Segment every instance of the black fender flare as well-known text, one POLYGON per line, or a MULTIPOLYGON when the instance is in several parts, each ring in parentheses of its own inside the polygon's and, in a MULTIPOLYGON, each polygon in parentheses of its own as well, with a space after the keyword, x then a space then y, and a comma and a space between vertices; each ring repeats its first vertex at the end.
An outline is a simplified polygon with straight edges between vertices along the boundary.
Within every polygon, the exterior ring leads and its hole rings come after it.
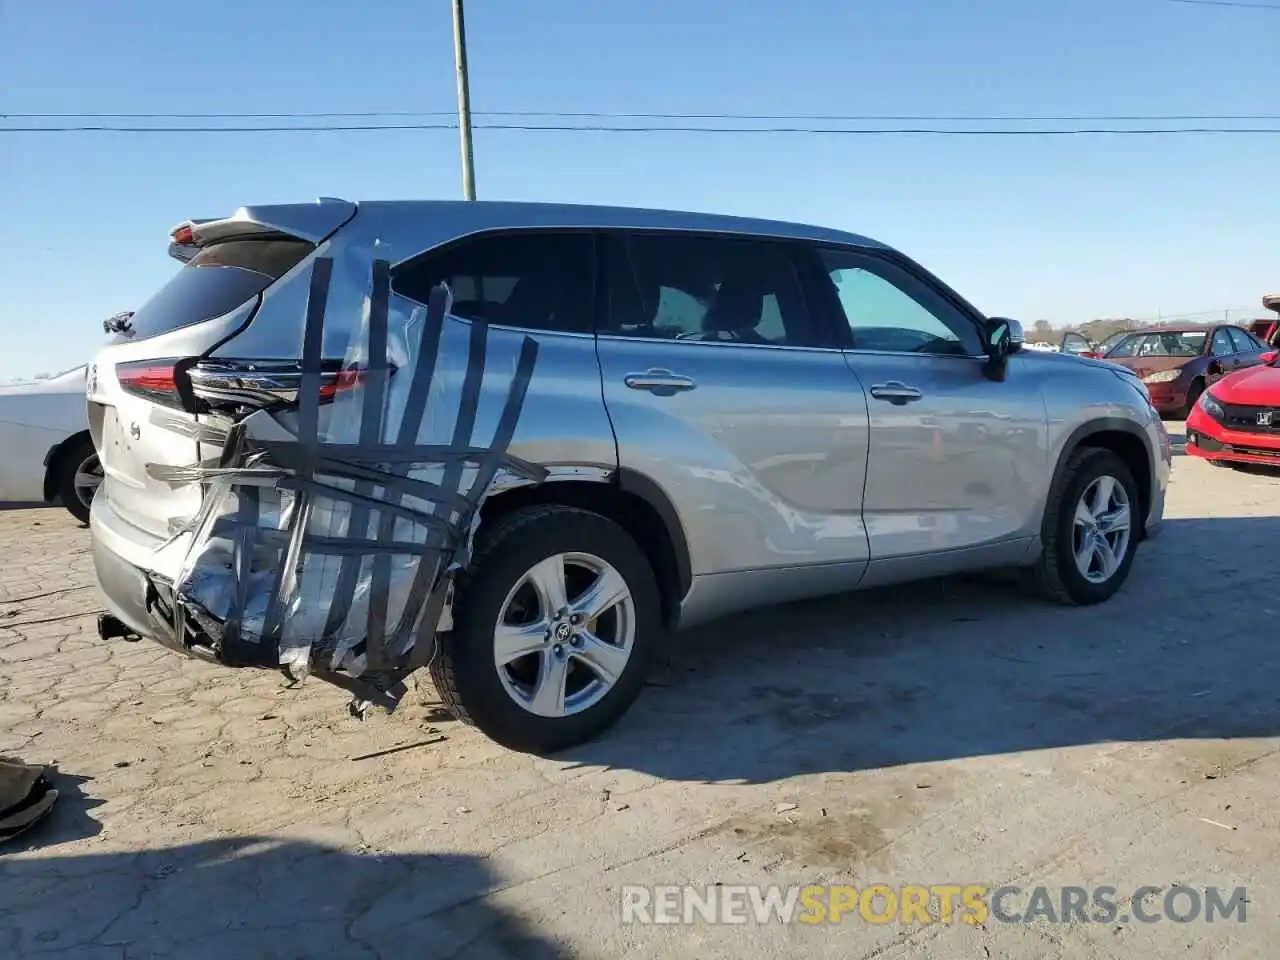
POLYGON ((43 463, 44 468, 43 487, 44 502, 52 503, 57 495, 57 487, 54 472, 64 451, 74 442, 82 437, 92 437, 87 429, 69 435, 50 447, 45 456, 43 463))
POLYGON ((661 519, 672 544, 680 599, 687 595, 692 583, 691 561, 688 541, 677 510, 671 500, 658 484, 643 474, 625 467, 618 467, 616 478, 619 489, 645 501, 661 519))
MULTIPOLYGON (((1052 493, 1060 482, 1067 463, 1072 455, 1089 437, 1104 433, 1120 432, 1128 434, 1139 440, 1146 453, 1146 478, 1138 478, 1140 482, 1145 479, 1145 491, 1149 501, 1143 505, 1144 512, 1141 518, 1140 537, 1145 529, 1147 514, 1150 508, 1150 498, 1154 495, 1155 483, 1155 459, 1146 433, 1142 426, 1130 420, 1119 417, 1103 417, 1080 425, 1073 430, 1063 445, 1054 468, 1050 484, 1046 491, 1046 507, 1052 493)), ((1042 526, 1048 520, 1047 513, 1042 519, 1042 526)))

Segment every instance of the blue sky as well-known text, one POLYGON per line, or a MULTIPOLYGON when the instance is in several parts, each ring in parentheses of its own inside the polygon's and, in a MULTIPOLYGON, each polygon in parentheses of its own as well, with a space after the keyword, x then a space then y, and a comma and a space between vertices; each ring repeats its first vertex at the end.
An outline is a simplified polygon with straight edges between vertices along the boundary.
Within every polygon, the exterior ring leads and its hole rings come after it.
MULTIPOLYGON (((868 234, 900 247, 946 278, 987 312, 1066 323, 1102 316, 1151 316, 1252 307, 1280 282, 1275 230, 1280 221, 1280 137, 907 138, 476 131, 477 181, 480 198, 558 200, 688 208, 817 222, 868 234)), ((627 4, 584 0, 471 0, 467 12, 474 109, 779 114, 1280 114, 1280 12, 1136 0, 658 0, 627 4)), ((342 196, 354 199, 456 197, 461 193, 456 131, 146 135, 0 133, 0 379, 70 366, 95 351, 102 317, 138 305, 177 267, 165 253, 168 229, 183 218, 225 215, 241 204, 342 196)), ((455 99, 449 0, 229 0, 197 5, 161 0, 43 0, 0 5, 0 113, 76 113, 451 110, 455 99)))

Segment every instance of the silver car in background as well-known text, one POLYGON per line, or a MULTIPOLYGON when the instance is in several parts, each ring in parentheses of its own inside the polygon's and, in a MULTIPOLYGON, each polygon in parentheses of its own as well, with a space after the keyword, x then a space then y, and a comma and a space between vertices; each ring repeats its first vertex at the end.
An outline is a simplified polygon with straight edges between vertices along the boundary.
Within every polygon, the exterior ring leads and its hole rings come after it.
MULTIPOLYGON (((286 411, 296 403, 308 283, 318 255, 334 262, 323 392, 350 388, 337 372, 375 259, 391 260, 391 311, 412 311, 442 282, 454 293, 439 363, 461 378, 470 323, 484 320, 493 339, 534 337, 539 357, 510 453, 548 469, 547 482, 495 491, 484 503, 474 551, 443 619, 431 671, 440 693, 461 718, 512 748, 551 752, 595 737, 636 699, 655 648, 666 633, 748 608, 984 568, 1020 567, 1047 597, 1072 605, 1103 602, 1124 584, 1140 540, 1161 522, 1171 454, 1168 437, 1139 380, 1120 367, 1059 354, 1023 351, 1017 322, 986 317, 917 263, 874 240, 815 226, 666 211, 541 204, 325 201, 243 208, 227 219, 188 221, 174 231, 172 251, 185 264, 96 358, 89 381, 90 424, 106 477, 92 508, 93 557, 107 610, 131 633, 154 634, 147 578, 175 575, 175 536, 201 505, 201 487, 158 482, 147 465, 188 466, 216 460, 229 425, 261 409, 286 411)), ((481 392, 476 431, 487 436, 497 411, 481 392)))

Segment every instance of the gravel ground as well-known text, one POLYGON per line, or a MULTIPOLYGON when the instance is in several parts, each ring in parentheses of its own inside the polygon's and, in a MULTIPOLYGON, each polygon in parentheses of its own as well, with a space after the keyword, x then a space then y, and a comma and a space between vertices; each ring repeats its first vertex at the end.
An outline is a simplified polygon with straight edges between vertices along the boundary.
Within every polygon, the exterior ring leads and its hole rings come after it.
POLYGON ((315 681, 289 690, 275 674, 226 671, 150 645, 98 642, 87 532, 59 508, 0 511, 0 751, 54 766, 61 796, 52 818, 0 856, 0 957, 139 958, 724 958, 750 956, 842 958, 1272 957, 1280 927, 1280 660, 1273 646, 1280 476, 1222 470, 1178 456, 1163 534, 1142 546, 1128 586, 1111 603, 1085 610, 1040 605, 999 584, 952 580, 769 610, 691 633, 620 727, 604 740, 550 761, 509 753, 449 719, 425 680, 395 715, 348 716, 344 695, 315 681), (1112 886, 1126 916, 1129 892, 1151 885, 1151 911, 1175 888, 1247 887, 1246 921, 1014 923, 869 924, 853 913, 837 924, 623 924, 619 909, 624 885, 721 884, 1049 886, 1112 886))

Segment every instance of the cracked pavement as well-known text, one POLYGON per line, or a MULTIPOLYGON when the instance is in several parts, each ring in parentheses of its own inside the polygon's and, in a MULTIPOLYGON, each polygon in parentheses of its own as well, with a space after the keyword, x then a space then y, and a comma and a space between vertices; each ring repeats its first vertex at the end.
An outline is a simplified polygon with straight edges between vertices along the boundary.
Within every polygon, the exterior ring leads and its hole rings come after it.
POLYGON ((0 511, 0 752, 51 765, 61 796, 49 821, 0 851, 0 956, 91 960, 270 958, 729 958, 749 955, 850 958, 1269 957, 1280 928, 1280 656, 1274 647, 1280 475, 1222 470, 1178 456, 1163 533, 1141 547, 1129 584, 1111 603, 1085 610, 1048 607, 990 579, 955 579, 767 610, 685 634, 630 715, 605 739, 550 760, 509 753, 451 720, 424 679, 397 713, 349 717, 343 693, 313 680, 293 690, 275 673, 225 670, 148 644, 98 641, 87 532, 60 508, 0 511), (623 884, 805 884, 813 882, 1049 886, 1248 886, 1247 922, 900 925, 849 920, 838 926, 623 925, 618 914, 623 884))

